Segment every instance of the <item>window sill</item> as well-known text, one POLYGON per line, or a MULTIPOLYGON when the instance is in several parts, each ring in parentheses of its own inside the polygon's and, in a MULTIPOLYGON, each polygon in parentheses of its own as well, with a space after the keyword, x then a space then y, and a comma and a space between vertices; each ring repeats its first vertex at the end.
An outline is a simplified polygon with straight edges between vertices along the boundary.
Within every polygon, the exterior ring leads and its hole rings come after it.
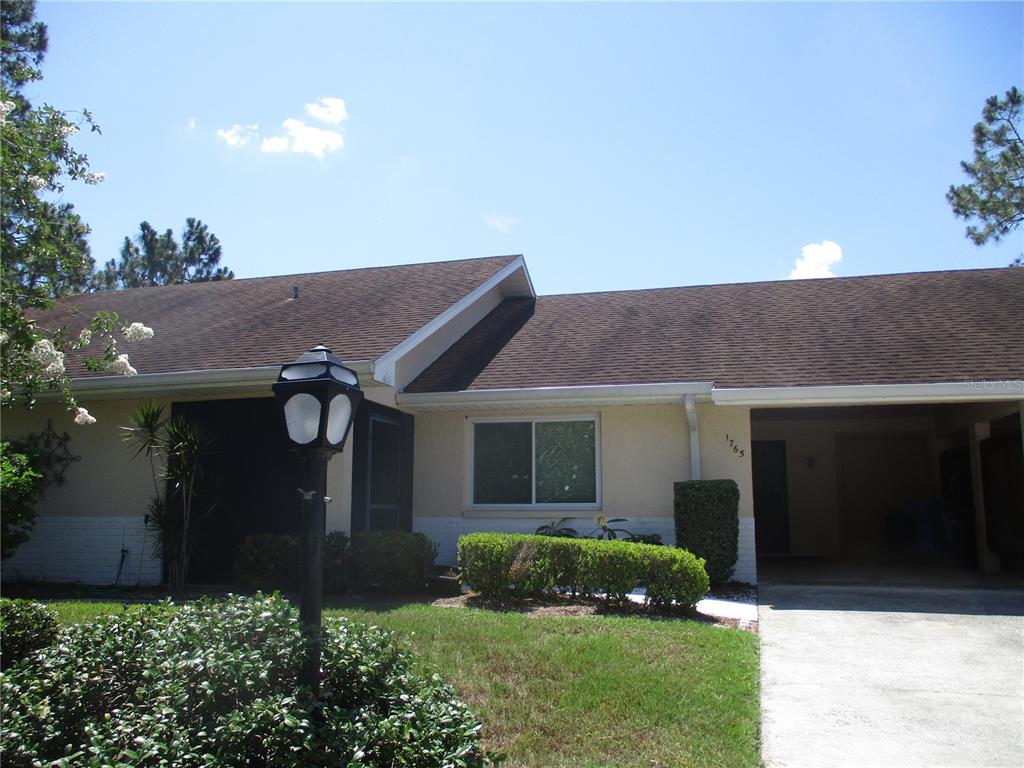
POLYGON ((588 520, 600 513, 602 509, 598 506, 581 508, 577 507, 572 509, 558 508, 538 508, 534 507, 524 508, 489 509, 467 509, 463 511, 462 516, 467 519, 542 519, 546 520, 566 518, 588 520))

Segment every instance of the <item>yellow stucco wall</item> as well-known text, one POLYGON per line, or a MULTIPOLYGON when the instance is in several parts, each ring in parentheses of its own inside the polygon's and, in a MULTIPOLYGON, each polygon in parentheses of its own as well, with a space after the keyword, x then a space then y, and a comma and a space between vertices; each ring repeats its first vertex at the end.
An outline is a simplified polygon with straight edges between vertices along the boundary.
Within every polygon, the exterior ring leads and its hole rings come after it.
POLYGON ((37 515, 86 516, 140 516, 145 513, 153 488, 152 474, 145 458, 132 459, 136 451, 122 441, 121 425, 126 425, 141 401, 98 401, 86 403, 90 412, 98 422, 87 426, 76 425, 64 407, 53 404, 41 404, 30 410, 20 408, 4 409, 2 416, 2 433, 5 439, 16 438, 43 431, 51 418, 55 432, 70 434, 68 450, 82 459, 66 469, 66 481, 62 486, 50 486, 36 508, 37 515))
POLYGON ((710 404, 698 404, 697 411, 700 428, 701 462, 701 479, 732 479, 736 481, 740 491, 739 516, 745 518, 753 518, 753 506, 750 443, 751 439, 750 420, 750 408, 745 406, 718 406, 710 404))
MULTIPOLYGON (((68 469, 64 486, 50 486, 36 508, 37 514, 45 516, 139 516, 144 513, 153 490, 152 476, 149 464, 144 457, 134 458, 134 450, 122 441, 121 425, 126 425, 143 400, 97 400, 87 402, 88 410, 98 420, 94 425, 78 426, 63 407, 55 404, 41 404, 30 410, 20 407, 3 410, 0 428, 5 439, 17 438, 44 430, 48 419, 52 419, 55 431, 70 434, 69 451, 82 458, 68 469)), ((347 449, 332 459, 328 468, 328 494, 333 499, 327 510, 327 530, 350 530, 352 451, 347 449)), ((394 403, 391 388, 375 387, 366 394, 370 400, 394 403)), ((246 396, 236 394, 187 398, 195 400, 234 399, 246 396)), ((165 406, 165 412, 170 412, 171 401, 154 400, 165 406)))
MULTIPOLYGON (((619 406, 519 411, 441 412, 424 412, 415 416, 414 517, 489 516, 489 512, 467 510, 468 492, 469 445, 467 424, 472 417, 505 416, 512 417, 597 414, 600 418, 601 441, 602 513, 610 517, 671 517, 673 509, 673 482, 690 479, 689 434, 683 403, 676 405, 619 406)), ((702 472, 704 478, 736 478, 741 490, 741 516, 752 517, 751 483, 749 464, 749 408, 717 406, 699 406, 702 472), (745 450, 742 457, 728 441, 726 434, 745 450)), ((558 507, 525 511, 504 511, 493 513, 505 517, 550 517, 558 512, 558 507)))

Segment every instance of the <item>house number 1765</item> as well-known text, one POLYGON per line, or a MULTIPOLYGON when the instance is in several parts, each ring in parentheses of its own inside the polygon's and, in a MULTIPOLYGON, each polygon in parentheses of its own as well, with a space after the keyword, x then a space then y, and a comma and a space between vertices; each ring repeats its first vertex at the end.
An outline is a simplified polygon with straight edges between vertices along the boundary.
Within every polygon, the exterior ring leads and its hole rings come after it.
POLYGON ((725 437, 727 442, 730 446, 735 454, 736 454, 740 457, 745 457, 745 449, 741 448, 731 436, 727 433, 725 437))

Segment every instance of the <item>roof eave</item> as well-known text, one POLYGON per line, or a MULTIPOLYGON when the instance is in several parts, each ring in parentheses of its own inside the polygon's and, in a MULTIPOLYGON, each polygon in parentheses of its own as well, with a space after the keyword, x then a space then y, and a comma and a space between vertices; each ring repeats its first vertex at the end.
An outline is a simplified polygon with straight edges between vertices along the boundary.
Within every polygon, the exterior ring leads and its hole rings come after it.
MULTIPOLYGON (((276 380, 282 366, 261 366, 257 367, 196 370, 141 374, 132 376, 110 375, 76 378, 71 380, 71 387, 76 396, 107 400, 114 399, 134 399, 152 397, 178 397, 192 394, 199 395, 245 394, 264 393, 269 397, 271 393, 270 387, 276 380)), ((372 363, 368 361, 346 361, 346 365, 356 371, 363 386, 372 385, 372 363)), ((38 396, 39 400, 53 399, 60 396, 55 392, 45 392, 38 396)))
POLYGON ((733 388, 714 388, 711 394, 714 404, 772 407, 785 406, 849 405, 936 403, 991 401, 1014 401, 1024 399, 1024 380, 1012 380, 943 382, 907 384, 804 386, 733 388))
POLYGON ((400 393, 395 397, 399 406, 412 411, 444 411, 604 406, 609 405, 649 405, 678 403, 688 394, 704 400, 710 399, 712 382, 670 382, 664 383, 545 387, 472 390, 449 392, 400 393))

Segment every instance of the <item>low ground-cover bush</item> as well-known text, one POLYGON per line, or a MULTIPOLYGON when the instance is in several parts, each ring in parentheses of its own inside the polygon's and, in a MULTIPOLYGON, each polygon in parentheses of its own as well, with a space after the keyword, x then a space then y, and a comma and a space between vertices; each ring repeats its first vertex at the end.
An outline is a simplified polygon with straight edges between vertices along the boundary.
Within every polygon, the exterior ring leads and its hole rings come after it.
POLYGON ((323 676, 319 701, 297 682, 304 644, 296 610, 281 598, 261 595, 187 604, 175 610, 168 604, 138 608, 63 630, 59 642, 39 652, 34 665, 17 665, 0 677, 0 709, 4 725, 0 746, 3 765, 255 766, 483 766, 490 762, 479 744, 481 726, 447 684, 415 672, 409 657, 386 631, 339 619, 328 620, 324 629, 323 676))
POLYGON ((666 606, 674 603, 691 608, 708 590, 708 577, 702 560, 683 549, 638 543, 532 535, 493 533, 475 533, 460 537, 458 545, 459 563, 463 570, 463 580, 484 596, 496 598, 531 596, 567 590, 575 595, 592 596, 603 593, 610 600, 621 603, 640 581, 646 581, 648 600, 651 605, 666 606))
POLYGON ((56 639, 59 628, 57 615, 41 604, 27 600, 0 599, 0 669, 5 669, 49 645, 56 639))
POLYGON ((738 556, 738 523, 739 489, 734 480, 695 480, 674 483, 674 514, 677 546, 687 549, 706 560, 706 568, 712 583, 722 583, 730 578, 738 556))

